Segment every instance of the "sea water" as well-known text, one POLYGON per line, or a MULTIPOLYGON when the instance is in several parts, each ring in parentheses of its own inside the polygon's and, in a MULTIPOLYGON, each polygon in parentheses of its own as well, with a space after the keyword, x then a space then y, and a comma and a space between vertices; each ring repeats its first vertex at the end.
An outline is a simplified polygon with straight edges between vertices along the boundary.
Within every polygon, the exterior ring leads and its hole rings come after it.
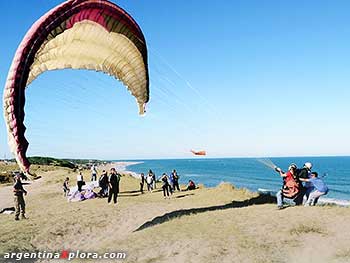
MULTIPOLYGON (((187 184, 190 179, 197 184, 203 184, 208 187, 212 187, 224 182, 230 182, 235 186, 241 188, 246 188, 253 191, 257 191, 262 188, 273 192, 277 192, 281 188, 282 180, 278 173, 263 164, 257 158, 219 158, 215 159, 207 158, 195 158, 191 159, 173 159, 151 160, 137 160, 139 163, 127 167, 127 170, 137 173, 148 173, 149 169, 156 173, 158 179, 165 171, 168 175, 175 168, 180 176, 180 184, 187 184)), ((312 171, 316 171, 328 186, 330 190, 326 199, 331 199, 341 202, 345 200, 350 201, 350 157, 287 157, 285 158, 269 158, 274 164, 286 171, 290 163, 296 163, 298 167, 302 167, 305 162, 310 162, 314 165, 312 171)))

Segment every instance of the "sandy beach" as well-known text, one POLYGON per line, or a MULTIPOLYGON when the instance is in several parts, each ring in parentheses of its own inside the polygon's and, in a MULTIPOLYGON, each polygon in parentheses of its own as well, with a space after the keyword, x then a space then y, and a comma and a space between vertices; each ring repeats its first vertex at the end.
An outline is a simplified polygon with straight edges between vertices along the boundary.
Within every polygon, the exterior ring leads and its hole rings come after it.
MULTIPOLYGON (((58 168, 52 171, 41 172, 42 178, 25 186, 29 193, 26 198, 28 219, 16 222, 13 215, 0 215, 1 234, 0 239, 0 255, 12 251, 55 251, 60 252, 64 249, 71 251, 75 250, 100 252, 113 251, 124 251, 128 257, 122 262, 307 262, 350 262, 349 244, 350 240, 350 226, 347 219, 350 215, 350 209, 335 206, 303 207, 291 207, 278 211, 273 199, 259 196, 244 189, 235 189, 231 184, 222 184, 214 188, 202 188, 192 191, 177 192, 169 199, 164 200, 159 186, 155 192, 142 194, 138 191, 140 182, 129 174, 121 177, 119 201, 117 205, 108 205, 106 199, 93 199, 75 203, 69 202, 64 198, 61 185, 66 176, 71 177, 71 185, 75 184, 75 173, 68 169, 58 168)), ((12 206, 11 186, 0 186, 1 207, 12 206)), ((89 178, 89 170, 84 172, 85 178, 89 178)))

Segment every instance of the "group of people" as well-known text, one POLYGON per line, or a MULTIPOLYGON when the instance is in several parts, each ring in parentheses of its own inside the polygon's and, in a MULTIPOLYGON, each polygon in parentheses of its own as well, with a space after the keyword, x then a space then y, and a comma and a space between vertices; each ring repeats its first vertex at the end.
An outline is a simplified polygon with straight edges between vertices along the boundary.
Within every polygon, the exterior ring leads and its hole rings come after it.
MULTIPOLYGON (((306 162, 301 169, 294 163, 290 164, 287 172, 276 166, 275 169, 283 179, 283 187, 276 193, 278 209, 282 209, 286 198, 298 205, 313 206, 317 204, 319 197, 327 194, 329 190, 327 186, 319 176, 317 172, 312 171, 312 163, 306 162)), ((108 204, 112 201, 116 204, 119 191, 119 184, 121 175, 117 172, 115 168, 111 168, 109 174, 103 169, 98 181, 98 184, 101 189, 98 194, 101 197, 108 197, 108 204)), ((28 193, 23 187, 21 180, 21 174, 19 173, 14 175, 14 184, 13 188, 15 205, 15 220, 19 220, 20 213, 22 215, 22 219, 26 219, 25 212, 25 205, 24 196, 28 193)), ((181 191, 179 185, 179 176, 175 168, 170 175, 163 173, 159 180, 162 184, 162 189, 164 198, 168 198, 175 191, 181 191)), ((140 178, 140 192, 143 193, 144 184, 147 183, 147 189, 150 193, 155 189, 157 180, 154 172, 150 169, 146 177, 142 172, 140 178)), ((77 175, 77 190, 82 193, 82 188, 85 184, 82 172, 77 175)), ((66 197, 70 194, 69 177, 66 177, 63 186, 64 196, 66 197)), ((92 181, 97 181, 97 170, 94 165, 91 170, 91 177, 92 181)), ((197 188, 193 180, 189 180, 186 190, 193 190, 197 188)))
MULTIPOLYGON (((83 177, 81 170, 77 176, 77 183, 78 191, 81 192, 82 190, 83 185, 85 185, 85 182, 83 178, 83 177)), ((68 196, 70 191, 69 182, 69 177, 66 177, 65 182, 64 180, 63 186, 64 196, 66 197, 68 196)), ((97 169, 95 165, 92 165, 91 168, 91 181, 97 181, 97 169)), ((101 180, 101 179, 102 178, 98 179, 101 180)), ((101 176, 102 177, 103 173, 101 176)), ((103 172, 105 172, 104 170, 103 172)))
MULTIPOLYGON (((107 170, 103 170, 98 180, 98 185, 101 189, 97 195, 100 197, 108 197, 106 202, 111 203, 112 199, 116 205, 119 192, 119 184, 121 176, 116 170, 115 168, 111 168, 108 175, 107 170)), ((21 180, 21 174, 19 173, 14 175, 14 183, 13 187, 15 207, 15 220, 19 220, 20 213, 22 219, 26 219, 25 212, 25 203, 24 196, 28 193, 23 187, 21 180)), ((175 191, 181 191, 179 184, 179 176, 176 170, 174 169, 169 176, 164 172, 159 179, 162 183, 163 196, 166 198, 170 196, 175 191)), ((146 182, 148 191, 152 192, 153 189, 156 189, 156 183, 157 181, 155 173, 151 169, 146 177, 142 172, 140 183, 140 191, 142 194, 144 185, 146 182)), ((84 178, 82 172, 80 171, 77 176, 77 191, 81 193, 84 191, 83 187, 85 184, 84 178)), ((64 197, 68 197, 71 193, 70 181, 69 177, 66 177, 63 183, 63 187, 64 197)), ((91 181, 97 181, 97 170, 94 165, 91 169, 91 181)), ((191 180, 189 180, 186 190, 192 190, 196 189, 195 183, 191 180)))
MULTIPOLYGON (((165 173, 161 174, 163 175, 158 180, 162 182, 162 187, 164 198, 169 197, 169 192, 171 195, 175 191, 181 191, 179 185, 179 176, 176 170, 175 169, 171 172, 170 176, 165 173)), ((150 169, 146 177, 143 172, 142 174, 141 172, 140 179, 140 192, 143 193, 145 192, 143 190, 145 182, 147 185, 147 189, 150 193, 151 192, 155 189, 156 189, 156 183, 157 181, 155 173, 151 170, 150 169)))
POLYGON ((171 196, 175 190, 180 191, 179 184, 179 176, 176 171, 177 170, 173 170, 173 172, 169 175, 168 175, 165 173, 163 173, 160 179, 162 182, 162 186, 163 194, 164 198, 169 198, 169 192, 171 196))
MULTIPOLYGON (((180 191, 179 180, 179 175, 175 169, 169 174, 163 173, 161 177, 157 179, 156 174, 150 169, 146 177, 142 172, 140 178, 140 192, 144 194, 144 185, 147 184, 147 191, 152 192, 157 186, 157 181, 160 181, 162 184, 162 189, 164 198, 166 198, 173 194, 174 191, 180 191)), ((111 168, 109 175, 108 175, 107 171, 103 170, 98 180, 98 185, 101 189, 97 195, 100 197, 108 197, 108 203, 110 203, 113 197, 114 203, 117 203, 117 197, 119 192, 119 188, 120 174, 116 172, 115 168, 111 168)), ((82 189, 85 183, 81 170, 77 176, 77 186, 78 192, 82 192, 82 189)), ((69 181, 69 177, 67 177, 63 183, 63 188, 64 196, 67 198, 70 192, 69 181)), ((97 168, 93 165, 91 168, 91 180, 92 182, 97 180, 97 168)), ((190 179, 186 190, 192 190, 196 189, 195 183, 190 179)))
POLYGON ((312 206, 316 205, 320 196, 327 194, 329 190, 327 186, 321 178, 319 178, 318 173, 312 171, 312 163, 306 162, 302 168, 298 168, 297 165, 293 163, 289 165, 287 172, 284 172, 280 167, 275 167, 276 172, 278 172, 283 179, 283 184, 282 189, 279 190, 276 195, 277 199, 277 205, 279 209, 283 209, 284 199, 288 199, 292 201, 295 205, 299 205, 312 206))
MULTIPOLYGON (((290 164, 287 172, 276 166, 275 169, 283 179, 283 187, 276 193, 278 209, 282 209, 286 198, 298 205, 313 206, 317 204, 319 197, 327 194, 329 189, 322 179, 319 177, 317 172, 312 171, 312 163, 306 162, 301 169, 294 163, 290 164)), ((115 168, 111 168, 109 174, 103 169, 98 181, 98 184, 101 189, 98 194, 101 197, 108 197, 107 201, 109 204, 112 200, 116 204, 119 191, 119 184, 121 175, 117 172, 115 168)), ((14 184, 13 188, 15 207, 15 220, 19 220, 20 213, 23 220, 26 218, 25 213, 25 203, 24 196, 28 193, 23 187, 21 180, 21 174, 19 173, 14 175, 14 184)), ((168 198, 175 191, 181 191, 179 185, 179 176, 175 168, 170 175, 163 173, 159 179, 162 183, 162 189, 164 198, 168 198)), ((140 192, 143 193, 144 184, 147 183, 147 190, 151 192, 155 189, 157 180, 154 172, 150 169, 146 177, 142 172, 140 178, 140 192)), ((82 193, 82 188, 85 184, 82 172, 77 175, 77 190, 82 193)), ((63 186, 64 196, 66 197, 70 194, 69 177, 66 177, 63 186)), ((91 167, 91 181, 97 181, 97 170, 95 166, 91 167)), ((193 190, 197 188, 193 180, 189 180, 186 190, 193 190)))
POLYGON ((150 193, 151 192, 155 189, 156 189, 156 182, 157 182, 155 173, 151 170, 150 169, 146 177, 143 172, 142 174, 141 172, 140 179, 140 192, 144 194, 143 189, 145 182, 147 185, 147 189, 150 193))
POLYGON ((101 188, 98 195, 103 198, 108 197, 106 202, 110 203, 113 197, 113 201, 115 205, 117 202, 117 198, 120 190, 119 186, 121 175, 117 172, 115 168, 111 168, 109 175, 106 170, 103 170, 98 181, 99 183, 99 187, 101 188))
MULTIPOLYGON (((98 182, 98 186, 101 188, 98 194, 99 197, 108 197, 108 203, 110 203, 112 199, 115 204, 117 203, 117 199, 119 191, 119 184, 121 175, 117 172, 115 168, 111 168, 109 174, 104 169, 99 178, 98 182)), ((82 172, 77 175, 77 188, 79 192, 82 192, 82 188, 85 183, 82 172)), ((64 196, 67 197, 70 192, 69 181, 69 177, 67 177, 64 182, 63 185, 64 196)), ((91 181, 97 181, 97 170, 94 165, 91 170, 91 181)))
MULTIPOLYGON (((168 175, 167 173, 163 173, 161 177, 157 180, 156 177, 155 173, 151 170, 150 169, 146 177, 144 173, 141 173, 140 178, 140 192, 143 193, 145 192, 143 190, 145 182, 147 185, 147 189, 150 193, 151 192, 155 189, 156 189, 156 182, 159 181, 162 183, 162 187, 163 195, 164 199, 168 198, 176 191, 181 191, 179 184, 179 181, 180 177, 175 169, 168 175)), ((196 189, 196 187, 195 183, 191 180, 189 180, 187 187, 185 190, 192 190, 196 189)))

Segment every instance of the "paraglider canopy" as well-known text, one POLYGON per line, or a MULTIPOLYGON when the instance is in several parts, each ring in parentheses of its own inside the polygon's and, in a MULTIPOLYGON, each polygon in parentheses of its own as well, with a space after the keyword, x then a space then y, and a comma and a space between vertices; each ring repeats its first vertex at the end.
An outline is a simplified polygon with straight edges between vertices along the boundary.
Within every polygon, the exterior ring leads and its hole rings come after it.
POLYGON ((143 33, 133 18, 118 6, 106 0, 68 0, 49 11, 36 22, 32 26, 23 39, 17 50, 7 77, 4 93, 4 115, 7 127, 9 146, 22 170, 28 173, 30 164, 26 156, 28 143, 24 135, 25 131, 24 120, 25 88, 39 75, 45 71, 68 68, 77 69, 89 69, 104 72, 122 81, 136 99, 140 114, 144 114, 144 107, 149 99, 149 81, 147 59, 147 49, 143 33))
POLYGON ((191 150, 191 151, 194 155, 198 155, 205 156, 206 155, 206 151, 202 150, 198 151, 191 150))

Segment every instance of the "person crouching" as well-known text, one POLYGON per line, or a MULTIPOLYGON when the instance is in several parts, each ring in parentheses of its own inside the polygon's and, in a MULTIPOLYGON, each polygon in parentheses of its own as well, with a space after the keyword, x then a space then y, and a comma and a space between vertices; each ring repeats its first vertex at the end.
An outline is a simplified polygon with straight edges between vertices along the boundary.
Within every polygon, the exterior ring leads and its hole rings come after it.
POLYGON ((63 184, 64 197, 67 197, 68 196, 70 191, 69 184, 69 177, 66 177, 66 178, 63 184))
POLYGON ((300 178, 301 181, 308 182, 312 183, 312 184, 315 189, 315 190, 311 192, 305 204, 305 206, 315 206, 320 196, 325 195, 327 194, 329 190, 327 186, 322 179, 318 178, 318 173, 316 172, 312 172, 311 174, 311 178, 309 179, 304 179, 300 178))
POLYGON ((297 168, 295 164, 291 164, 289 167, 287 172, 285 174, 279 167, 275 167, 275 171, 278 172, 283 179, 283 184, 281 189, 276 193, 277 203, 278 209, 283 209, 284 198, 286 198, 294 201, 296 205, 302 204, 299 202, 303 195, 303 191, 300 191, 301 187, 301 183, 297 180, 296 176, 296 172, 297 168))

